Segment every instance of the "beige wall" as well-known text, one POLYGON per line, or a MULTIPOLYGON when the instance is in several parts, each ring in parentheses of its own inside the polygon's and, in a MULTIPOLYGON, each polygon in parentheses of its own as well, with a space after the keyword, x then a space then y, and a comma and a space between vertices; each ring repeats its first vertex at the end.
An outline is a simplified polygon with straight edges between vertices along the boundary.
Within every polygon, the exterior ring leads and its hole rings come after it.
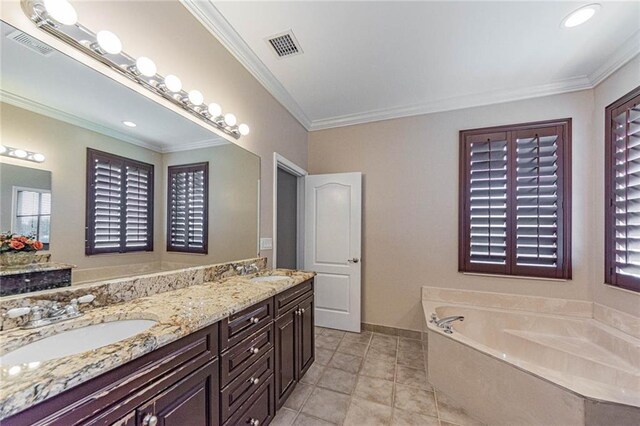
POLYGON ((640 316, 640 293, 624 290, 603 284, 604 278, 604 160, 605 151, 604 142, 604 111, 607 106, 640 85, 640 55, 611 76, 601 84, 595 88, 594 93, 595 106, 593 123, 594 127, 593 135, 595 148, 595 160, 592 175, 595 199, 593 206, 593 214, 595 218, 595 226, 593 234, 593 256, 594 270, 592 283, 594 296, 594 301, 622 311, 640 316))
POLYGON ((573 93, 489 106, 392 120, 314 132, 309 135, 309 173, 327 173, 361 171, 364 175, 363 204, 363 322, 418 330, 422 327, 423 315, 420 306, 420 289, 422 285, 590 300, 593 260, 590 246, 594 220, 591 164, 593 159, 592 139, 593 91, 573 93), (489 126, 560 118, 573 117, 573 281, 556 281, 475 276, 458 273, 458 178, 459 130, 489 126))
MULTIPOLYGON (((209 190, 208 255, 199 255, 166 251, 166 238, 158 248, 163 252, 161 261, 176 264, 197 264, 216 263, 252 257, 257 253, 257 237, 258 181, 260 177, 260 159, 253 154, 232 144, 222 146, 164 154, 163 159, 163 170, 172 165, 188 164, 205 161, 209 161, 209 190)), ((167 174, 163 175, 163 195, 162 206, 166 205, 167 174)), ((161 224, 166 230, 166 216, 161 224)), ((162 237, 166 237, 165 231, 162 237)))
MULTIPOLYGON (((162 196, 162 182, 161 177, 162 159, 159 153, 41 115, 4 103, 0 103, 1 130, 0 135, 3 144, 14 147, 19 147, 44 154, 47 160, 41 164, 1 157, 0 162, 51 171, 52 209, 50 250, 53 261, 73 263, 80 268, 98 268, 154 262, 160 262, 161 251, 121 254, 105 254, 93 256, 85 256, 85 235, 86 165, 86 148, 90 147, 153 164, 156 170, 154 182, 154 197, 160 200, 162 196)), ((162 237, 163 227, 156 225, 154 229, 154 240, 157 248, 162 237)), ((154 224, 161 224, 163 209, 156 208, 154 212, 154 224)))
MULTIPOLYGON (((143 55, 154 59, 160 74, 176 74, 181 78, 187 90, 196 88, 204 93, 206 102, 219 102, 225 111, 231 111, 251 127, 251 134, 241 138, 238 144, 261 156, 261 236, 272 237, 272 221, 273 152, 278 152, 305 169, 307 164, 307 132, 264 88, 177 0, 169 1, 73 1, 81 23, 94 30, 107 29, 115 32, 122 39, 125 51, 135 57, 143 55)), ((2 1, 0 17, 7 22, 43 40, 58 49, 140 92, 144 91, 90 58, 41 31, 37 30, 22 12, 18 1, 2 1)), ((265 256, 271 256, 271 250, 260 253, 265 256)), ((163 104, 175 108, 167 103, 163 104)))

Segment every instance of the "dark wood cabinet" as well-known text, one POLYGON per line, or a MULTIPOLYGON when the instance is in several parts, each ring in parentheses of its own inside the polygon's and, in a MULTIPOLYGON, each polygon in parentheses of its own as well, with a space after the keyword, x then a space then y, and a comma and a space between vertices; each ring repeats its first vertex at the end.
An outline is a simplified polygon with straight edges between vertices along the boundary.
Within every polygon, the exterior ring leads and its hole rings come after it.
POLYGON ((282 406, 293 390, 298 382, 306 372, 315 360, 314 304, 313 297, 313 282, 310 280, 276 296, 276 311, 281 313, 275 320, 276 362, 275 376, 276 398, 276 404, 278 408, 282 406), (283 306, 287 306, 288 310, 278 309, 283 306))
POLYGON ((149 401, 136 410, 136 426, 178 426, 187 425, 214 426, 218 425, 218 384, 217 377, 218 369, 217 360, 207 364, 149 401))

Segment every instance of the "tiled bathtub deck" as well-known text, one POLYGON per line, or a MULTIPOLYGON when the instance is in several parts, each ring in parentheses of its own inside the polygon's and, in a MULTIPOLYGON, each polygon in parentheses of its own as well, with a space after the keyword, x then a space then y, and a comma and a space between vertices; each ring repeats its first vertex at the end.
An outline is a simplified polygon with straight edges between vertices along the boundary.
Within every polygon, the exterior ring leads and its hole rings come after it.
POLYGON ((434 391, 428 384, 426 376, 426 348, 421 341, 382 334, 366 332, 355 334, 316 327, 316 361, 296 388, 274 420, 273 425, 352 425, 373 426, 377 425, 464 426, 481 424, 453 406, 444 396, 434 391))

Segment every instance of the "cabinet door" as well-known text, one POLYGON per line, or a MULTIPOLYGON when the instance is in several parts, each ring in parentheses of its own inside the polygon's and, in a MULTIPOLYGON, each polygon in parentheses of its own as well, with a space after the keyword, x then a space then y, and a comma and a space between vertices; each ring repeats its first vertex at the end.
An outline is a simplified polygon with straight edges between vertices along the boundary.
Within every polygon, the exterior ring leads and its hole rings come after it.
POLYGON ((276 399, 278 408, 280 408, 294 388, 297 378, 297 360, 298 356, 297 341, 297 307, 280 316, 275 322, 275 340, 276 356, 275 377, 276 399))
POLYGON ((313 363, 315 358, 315 343, 314 320, 314 298, 312 296, 299 303, 298 327, 299 362, 297 379, 301 378, 313 363))
POLYGON ((218 363, 215 361, 207 364, 171 387, 136 410, 136 425, 141 426, 148 426, 152 425, 163 426, 183 426, 187 425, 218 426, 218 363))

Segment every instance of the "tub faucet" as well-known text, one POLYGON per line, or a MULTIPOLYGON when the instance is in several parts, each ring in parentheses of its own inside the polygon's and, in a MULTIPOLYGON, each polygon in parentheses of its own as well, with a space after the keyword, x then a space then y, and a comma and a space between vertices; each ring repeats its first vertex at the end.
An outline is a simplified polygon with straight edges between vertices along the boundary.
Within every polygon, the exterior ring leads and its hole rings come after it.
POLYGON ((458 320, 463 321, 464 321, 464 316, 449 316, 436 321, 435 323, 438 327, 443 328, 451 327, 451 323, 458 320))

